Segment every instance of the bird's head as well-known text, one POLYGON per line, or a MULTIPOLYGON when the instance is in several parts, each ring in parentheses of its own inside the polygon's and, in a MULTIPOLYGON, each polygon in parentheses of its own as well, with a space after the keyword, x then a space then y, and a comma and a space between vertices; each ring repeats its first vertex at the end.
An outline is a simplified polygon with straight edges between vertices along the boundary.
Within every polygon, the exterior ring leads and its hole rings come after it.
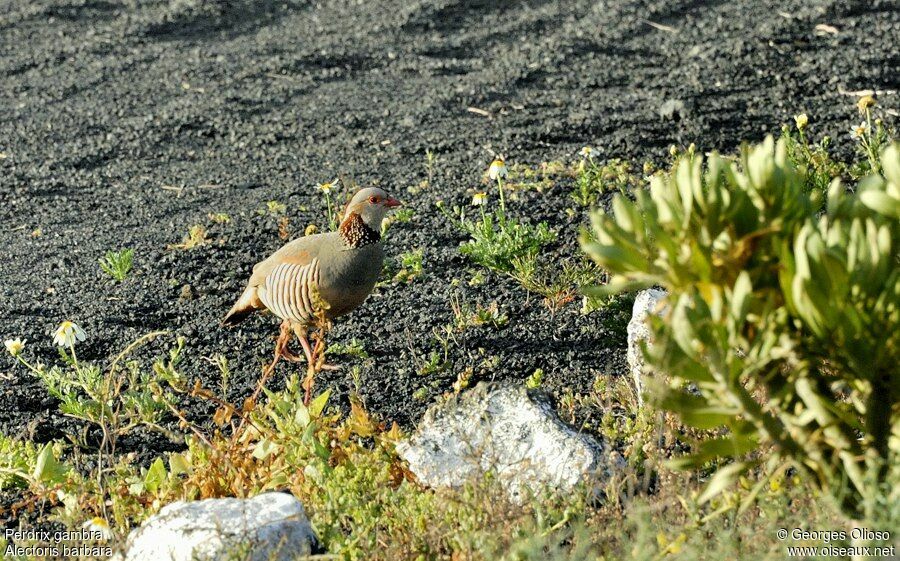
POLYGON ((389 196, 383 189, 375 187, 363 188, 355 194, 349 202, 343 215, 345 221, 351 218, 354 214, 358 215, 368 227, 376 232, 380 232, 383 219, 390 209, 400 206, 401 202, 389 196))

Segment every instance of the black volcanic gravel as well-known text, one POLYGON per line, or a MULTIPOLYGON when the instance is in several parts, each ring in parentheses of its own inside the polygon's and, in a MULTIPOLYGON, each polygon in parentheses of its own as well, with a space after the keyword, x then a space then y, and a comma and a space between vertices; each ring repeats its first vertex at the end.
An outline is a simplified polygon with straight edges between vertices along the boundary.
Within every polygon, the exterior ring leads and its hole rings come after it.
MULTIPOLYGON (((900 4, 895 1, 694 1, 672 0, 573 2, 422 0, 409 1, 183 0, 164 1, 0 0, 0 336, 27 338, 27 354, 49 363, 56 360, 50 337, 59 320, 77 320, 90 336, 79 348, 81 359, 103 361, 149 330, 167 330, 188 338, 182 372, 218 388, 219 372, 205 357, 226 354, 233 374, 230 399, 243 400, 270 354, 278 323, 271 317, 256 317, 231 331, 217 323, 239 294, 253 264, 281 245, 277 219, 259 213, 271 199, 285 203, 294 236, 323 215, 316 184, 340 176, 363 185, 380 184, 416 211, 414 220, 391 229, 386 251, 391 259, 407 250, 424 249, 425 276, 409 284, 384 286, 334 329, 330 342, 362 341, 371 360, 343 358, 344 370, 321 375, 318 388, 334 387, 333 403, 345 406, 353 386, 352 365, 360 366, 360 392, 369 410, 407 426, 469 366, 475 379, 523 379, 541 367, 551 391, 586 391, 596 375, 622 374, 628 304, 582 316, 577 301, 552 317, 536 297, 528 297, 514 282, 488 274, 484 285, 468 286, 474 268, 457 250, 462 238, 435 209, 437 200, 465 205, 495 151, 520 164, 573 158, 581 145, 594 145, 604 158, 662 159, 671 143, 732 151, 742 139, 757 140, 805 110, 816 133, 844 136, 856 120, 852 90, 885 90, 878 102, 896 117, 900 99, 900 4), (497 301, 510 322, 502 329, 478 327, 457 335, 448 372, 419 375, 421 361, 439 348, 430 333, 451 321, 450 295, 458 290, 469 304, 497 301), (97 261, 106 250, 134 247, 136 271, 117 285, 100 272, 97 261), (207 226, 213 243, 189 251, 169 250, 195 223, 207 226), (415 195, 407 190, 426 178, 425 150, 438 156, 433 184, 415 195), (213 224, 208 213, 229 213, 231 223, 213 224), (499 367, 485 368, 481 362, 499 355, 499 367), (816 32, 817 24, 832 25, 838 33, 816 32), (425 386, 428 399, 412 397, 425 386)), ((37 383, 4 353, 1 359, 0 431, 45 440, 76 430, 37 383)), ((510 207, 513 214, 547 220, 561 233, 554 255, 574 255, 581 216, 569 217, 567 184, 546 192, 525 191, 510 207)), ((132 437, 121 446, 147 454, 170 446, 158 438, 132 437)), ((187 405, 198 421, 210 412, 203 404, 187 405)), ((163 353, 161 343, 141 351, 143 358, 163 353)))

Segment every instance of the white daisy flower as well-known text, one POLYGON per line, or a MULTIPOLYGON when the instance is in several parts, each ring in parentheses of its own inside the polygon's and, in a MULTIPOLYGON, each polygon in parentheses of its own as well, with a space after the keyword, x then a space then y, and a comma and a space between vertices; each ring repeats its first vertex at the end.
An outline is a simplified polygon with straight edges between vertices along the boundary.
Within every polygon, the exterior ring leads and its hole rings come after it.
POLYGON ((93 534, 95 538, 105 541, 112 539, 113 535, 109 523, 103 518, 99 517, 95 517, 83 523, 82 528, 88 530, 93 534))
POLYGON ((338 180, 337 178, 333 180, 325 183, 319 184, 319 188, 322 192, 327 194, 332 192, 338 180))
POLYGON ((84 341, 86 338, 86 334, 82 328, 73 322, 66 320, 61 323, 54 334, 54 338, 53 340, 56 345, 63 347, 70 347, 74 345, 76 341, 84 341))
POLYGON ((798 129, 805 129, 808 124, 808 117, 806 113, 802 113, 794 116, 795 123, 798 129))
POLYGON ((595 150, 590 146, 584 146, 579 152, 580 155, 585 158, 591 158, 595 155, 595 150))
POLYGON ((484 192, 475 193, 472 199, 472 206, 481 206, 486 204, 487 200, 487 194, 484 192))
POLYGON ((5 347, 13 357, 17 357, 23 350, 25 346, 26 341, 19 338, 14 339, 9 339, 4 341, 5 347))
POLYGON ((504 178, 508 175, 508 170, 503 159, 501 158, 497 158, 491 163, 488 171, 488 175, 491 180, 496 180, 499 178, 504 178))
POLYGON ((865 135, 868 131, 868 125, 866 122, 862 122, 859 126, 855 127, 851 132, 851 135, 857 137, 861 137, 865 135))

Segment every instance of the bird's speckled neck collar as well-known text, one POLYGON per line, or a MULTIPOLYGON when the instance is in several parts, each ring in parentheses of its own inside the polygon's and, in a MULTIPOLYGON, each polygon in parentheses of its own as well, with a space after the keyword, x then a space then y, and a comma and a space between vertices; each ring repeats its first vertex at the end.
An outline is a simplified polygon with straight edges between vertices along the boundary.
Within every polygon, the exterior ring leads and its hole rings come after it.
POLYGON ((368 226, 359 214, 355 213, 351 213, 339 226, 339 232, 346 248, 355 249, 379 242, 381 238, 380 233, 374 230, 368 226))

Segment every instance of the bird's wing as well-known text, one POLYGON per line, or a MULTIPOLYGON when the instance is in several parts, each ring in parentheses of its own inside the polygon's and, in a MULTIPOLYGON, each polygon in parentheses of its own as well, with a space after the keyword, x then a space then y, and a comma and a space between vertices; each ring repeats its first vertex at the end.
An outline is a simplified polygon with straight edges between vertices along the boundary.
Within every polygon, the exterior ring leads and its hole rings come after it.
POLYGON ((283 264, 290 264, 300 266, 308 265, 317 255, 322 241, 319 236, 308 236, 291 241, 282 247, 266 259, 255 265, 250 279, 248 283, 249 286, 260 286, 264 284, 266 279, 275 268, 283 264))
POLYGON ((256 265, 244 291, 222 321, 223 325, 234 327, 255 311, 263 308, 267 308, 283 319, 294 319, 300 321, 312 315, 311 291, 314 284, 318 284, 318 255, 321 249, 329 240, 322 235, 304 237, 290 242, 256 265))
POLYGON ((257 294, 264 305, 277 316, 283 319, 303 322, 314 316, 319 307, 319 298, 316 293, 319 281, 319 259, 314 257, 307 263, 301 264, 288 259, 283 260, 272 268, 265 277, 261 285, 256 288, 257 294))

